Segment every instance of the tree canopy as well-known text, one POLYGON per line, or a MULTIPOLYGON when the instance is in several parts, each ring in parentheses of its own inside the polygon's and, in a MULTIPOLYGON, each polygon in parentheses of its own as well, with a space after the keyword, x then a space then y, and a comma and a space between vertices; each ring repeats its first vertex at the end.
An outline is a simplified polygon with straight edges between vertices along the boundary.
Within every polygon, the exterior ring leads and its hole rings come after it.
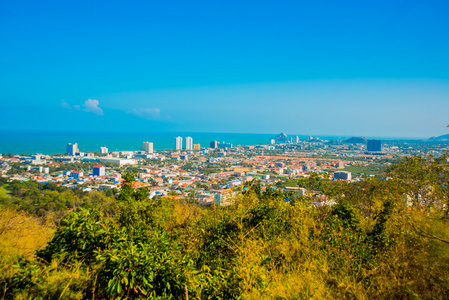
POLYGON ((374 177, 351 183, 329 180, 316 174, 298 181, 298 186, 313 190, 335 201, 335 205, 315 206, 313 196, 296 196, 293 192, 285 193, 269 187, 264 192, 259 184, 247 185, 240 196, 236 196, 231 205, 204 207, 187 199, 148 199, 148 190, 133 188, 134 175, 128 173, 122 174, 125 180, 118 195, 110 198, 102 195, 101 202, 73 190, 28 183, 2 183, 11 193, 10 199, 2 199, 0 226, 0 259, 1 263, 0 284, 4 299, 50 299, 225 299, 304 299, 373 299, 377 298, 400 299, 449 299, 449 259, 448 196, 449 170, 448 155, 439 157, 425 156, 405 158, 393 165, 385 178, 374 177), (64 215, 58 222, 46 223, 46 215, 40 210, 59 212, 64 215), (25 242, 36 251, 10 251, 25 248, 25 242), (4 207, 14 203, 16 210, 4 207))

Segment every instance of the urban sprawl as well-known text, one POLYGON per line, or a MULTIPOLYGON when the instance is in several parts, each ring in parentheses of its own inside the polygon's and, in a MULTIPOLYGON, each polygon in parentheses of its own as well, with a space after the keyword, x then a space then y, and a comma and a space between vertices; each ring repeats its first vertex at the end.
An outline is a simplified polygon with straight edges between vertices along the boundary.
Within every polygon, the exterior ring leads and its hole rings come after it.
POLYGON ((80 152, 77 143, 68 143, 66 155, 51 155, 37 154, 29 156, 8 154, 1 156, 0 173, 9 180, 32 181, 43 183, 51 182, 70 188, 79 188, 86 192, 94 190, 119 190, 123 181, 122 174, 127 171, 136 175, 135 188, 149 188, 150 199, 161 197, 187 198, 203 205, 229 205, 233 199, 251 184, 260 184, 263 191, 269 188, 313 198, 315 205, 333 205, 332 200, 316 191, 306 189, 298 185, 298 179, 317 176, 331 180, 344 180, 350 182, 363 180, 368 176, 382 176, 391 164, 400 157, 412 155, 440 154, 448 149, 447 143, 424 143, 418 142, 369 140, 363 137, 356 137, 343 141, 329 141, 311 137, 305 140, 280 134, 264 144, 256 145, 234 146, 230 143, 213 141, 206 147, 194 143, 192 138, 176 137, 173 150, 153 151, 153 143, 144 141, 140 151, 121 151, 111 152, 104 146, 97 152, 80 152))

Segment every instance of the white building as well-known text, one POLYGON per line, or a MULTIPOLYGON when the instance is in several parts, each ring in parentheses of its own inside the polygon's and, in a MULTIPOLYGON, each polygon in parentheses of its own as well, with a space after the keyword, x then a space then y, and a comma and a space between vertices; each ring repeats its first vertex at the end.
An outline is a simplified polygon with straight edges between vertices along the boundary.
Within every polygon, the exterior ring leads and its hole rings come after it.
POLYGON ((108 152, 108 148, 104 146, 100 148, 101 154, 107 154, 108 152))
POLYGON ((78 145, 77 143, 73 144, 69 143, 67 145, 67 154, 72 155, 76 155, 74 154, 79 153, 78 145))
POLYGON ((180 136, 176 137, 176 150, 182 150, 182 137, 178 137, 180 136))
POLYGON ((151 142, 143 142, 143 146, 142 144, 141 150, 146 152, 147 153, 153 153, 153 143, 151 142))
POLYGON ((42 156, 44 155, 38 154, 31 156, 31 159, 26 159, 25 161, 26 163, 30 163, 34 165, 44 165, 46 164, 46 160, 41 158, 45 158, 42 156))
POLYGON ((193 139, 190 137, 186 137, 186 150, 193 150, 193 139))
POLYGON ((132 151, 121 151, 120 154, 120 156, 125 158, 128 159, 132 158, 134 156, 134 152, 132 151))
POLYGON ((120 166, 130 164, 128 165, 133 165, 137 164, 137 160, 133 159, 129 159, 113 158, 103 158, 103 157, 98 160, 102 163, 111 163, 116 164, 120 166))

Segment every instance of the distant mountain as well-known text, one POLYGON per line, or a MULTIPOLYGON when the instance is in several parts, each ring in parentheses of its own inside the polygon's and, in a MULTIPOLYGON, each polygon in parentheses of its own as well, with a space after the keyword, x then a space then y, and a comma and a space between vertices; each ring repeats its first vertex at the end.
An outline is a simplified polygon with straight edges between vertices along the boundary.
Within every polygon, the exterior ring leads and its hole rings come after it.
POLYGON ((285 143, 289 142, 289 140, 288 136, 284 133, 280 133, 280 134, 270 139, 273 139, 278 142, 282 142, 285 143))
POLYGON ((344 141, 343 142, 343 143, 356 144, 366 144, 367 142, 367 138, 363 137, 352 137, 344 141))
POLYGON ((433 137, 429 138, 429 141, 449 141, 449 134, 445 134, 447 135, 437 136, 439 137, 433 137))

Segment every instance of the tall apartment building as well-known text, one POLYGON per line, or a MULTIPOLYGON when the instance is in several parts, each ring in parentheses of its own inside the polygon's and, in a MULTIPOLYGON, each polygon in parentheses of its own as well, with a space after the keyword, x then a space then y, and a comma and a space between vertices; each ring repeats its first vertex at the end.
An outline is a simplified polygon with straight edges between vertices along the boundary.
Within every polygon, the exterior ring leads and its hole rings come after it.
POLYGON ((210 148, 215 149, 219 148, 218 147, 218 142, 216 141, 211 141, 210 144, 210 148))
POLYGON ((381 140, 368 140, 367 143, 367 151, 380 152, 382 151, 381 146, 381 140))
POLYGON ((176 150, 182 150, 182 137, 178 137, 180 136, 176 137, 176 150))
POLYGON ((186 137, 186 150, 193 150, 193 139, 190 137, 186 137))
POLYGON ((194 144, 193 146, 193 150, 201 150, 201 146, 198 142, 198 144, 194 144))
POLYGON ((76 155, 74 154, 79 153, 78 144, 76 143, 73 144, 69 143, 67 145, 67 154, 72 155, 76 155))
POLYGON ((108 148, 104 146, 100 148, 101 154, 107 154, 108 152, 108 148))
POLYGON ((141 150, 146 152, 147 153, 153 153, 153 143, 151 142, 143 142, 142 147, 141 145, 141 150))

